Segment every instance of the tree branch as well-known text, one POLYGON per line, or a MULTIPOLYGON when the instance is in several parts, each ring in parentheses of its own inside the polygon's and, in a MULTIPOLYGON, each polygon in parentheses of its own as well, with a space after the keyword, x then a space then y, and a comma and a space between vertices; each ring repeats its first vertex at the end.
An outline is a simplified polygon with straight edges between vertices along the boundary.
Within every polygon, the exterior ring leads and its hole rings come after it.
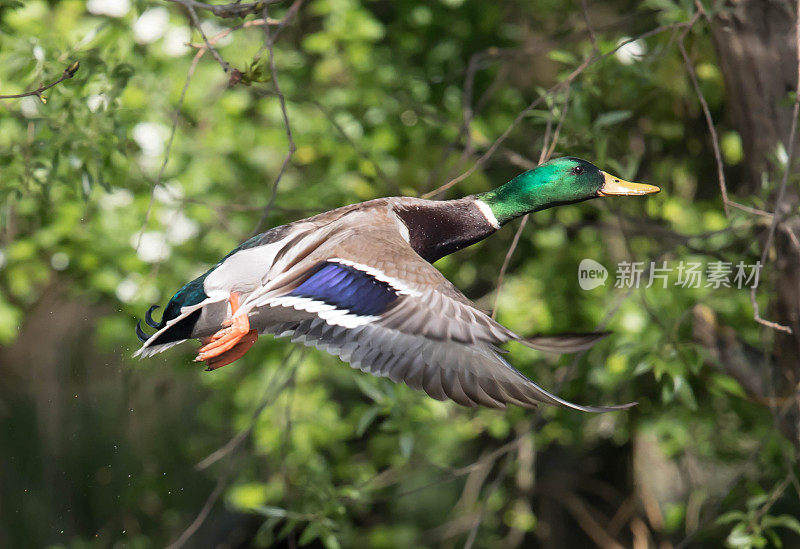
MULTIPOLYGON (((726 217, 730 215, 729 208, 729 203, 721 153, 717 131, 711 115, 709 106, 700 87, 696 72, 685 47, 685 39, 687 34, 691 27, 688 27, 681 35, 678 41, 678 46, 682 56, 694 90, 698 97, 711 137, 713 150, 716 162, 720 189, 723 201, 723 206, 726 217)), ((696 21, 705 12, 701 4, 697 1, 696 5, 698 10, 693 18, 692 22, 696 21)))
POLYGON ((138 253, 141 242, 141 239, 146 229, 150 219, 155 199, 155 191, 161 183, 165 170, 170 158, 171 150, 173 145, 181 110, 183 106, 188 88, 192 78, 201 58, 206 50, 201 48, 195 55, 188 71, 182 91, 177 105, 173 114, 173 119, 169 138, 164 151, 164 157, 155 181, 152 186, 147 209, 145 214, 145 218, 137 238, 135 249, 138 253))
POLYGON ((257 2, 245 3, 233 2, 228 4, 218 5, 209 4, 193 0, 168 0, 168 1, 182 5, 189 10, 206 10, 221 18, 243 18, 249 15, 259 13, 268 5, 281 2, 283 0, 262 0, 257 2))
POLYGON ((37 96, 44 104, 46 100, 42 94, 45 91, 66 80, 70 79, 75 75, 79 68, 79 62, 75 61, 65 68, 60 78, 57 80, 47 85, 44 85, 35 90, 30 91, 18 94, 0 95, 0 99, 9 99, 22 98, 32 96, 37 96))
MULTIPOLYGON (((569 99, 572 86, 568 86, 565 93, 564 102, 559 120, 552 137, 552 141, 549 141, 550 132, 552 124, 552 120, 548 119, 547 125, 538 164, 542 164, 548 160, 552 154, 557 144, 559 137, 561 128, 565 120, 569 105, 569 99)), ((511 259, 517 247, 523 231, 529 219, 529 214, 524 215, 503 261, 496 285, 495 299, 491 317, 495 319, 503 282, 511 259)))
MULTIPOLYGON (((264 36, 266 47, 269 53, 269 62, 273 85, 280 104, 281 112, 288 144, 288 150, 277 175, 273 183, 270 198, 256 227, 256 233, 260 232, 266 222, 272 207, 277 197, 277 192, 279 184, 296 150, 296 145, 293 138, 291 127, 287 111, 285 98, 280 88, 274 52, 274 38, 271 34, 270 25, 263 25, 264 36)), ((290 9, 291 14, 296 13, 303 1, 304 0, 296 0, 290 9)), ((264 5, 263 12, 263 19, 268 21, 268 8, 264 5)), ((280 25, 276 31, 276 35, 282 29, 283 25, 280 25)), ((288 21, 289 15, 287 14, 283 21, 288 21)))
POLYGON ((206 500, 202 508, 192 523, 182 533, 176 540, 168 546, 168 549, 180 549, 196 532, 205 521, 208 516, 227 485, 230 478, 230 470, 219 477, 215 487, 206 500))
POLYGON ((184 5, 188 10, 192 24, 196 27, 202 38, 207 48, 218 62, 226 74, 230 71, 230 64, 222 58, 222 57, 209 40, 202 28, 196 11, 192 4, 191 0, 174 0, 184 5))
POLYGON ((660 26, 624 41, 611 50, 603 54, 593 52, 589 55, 563 80, 553 86, 544 93, 532 101, 528 106, 521 110, 505 130, 477 160, 470 168, 455 178, 435 189, 422 195, 421 198, 431 198, 445 191, 468 177, 480 168, 484 166, 502 144, 525 117, 527 113, 539 106, 546 98, 570 85, 589 67, 613 55, 621 48, 629 43, 662 33, 666 31, 684 28, 690 28, 697 22, 697 16, 689 21, 660 26))

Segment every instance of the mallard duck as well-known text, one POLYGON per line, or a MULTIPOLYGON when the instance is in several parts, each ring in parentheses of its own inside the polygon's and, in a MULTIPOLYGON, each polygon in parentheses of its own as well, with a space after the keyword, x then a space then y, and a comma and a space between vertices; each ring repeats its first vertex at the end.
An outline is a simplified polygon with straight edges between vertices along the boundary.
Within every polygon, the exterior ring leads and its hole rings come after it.
POLYGON ((593 412, 616 410, 630 405, 599 407, 573 404, 542 389, 502 358, 498 346, 513 340, 535 349, 561 353, 585 350, 607 334, 597 333, 523 338, 490 318, 470 301, 431 264, 438 259, 484 239, 515 218, 531 212, 605 196, 642 195, 659 192, 658 187, 624 181, 600 170, 588 161, 565 156, 540 165, 492 191, 455 200, 438 201, 407 197, 382 198, 347 206, 268 230, 244 242, 201 276, 185 285, 170 299, 159 323, 151 317, 155 304, 145 315, 146 324, 158 330, 149 337, 137 323, 137 335, 144 343, 134 356, 148 357, 184 341, 197 338, 203 341, 195 361, 205 361, 211 371, 243 357, 259 336, 267 333, 327 351, 365 372, 402 382, 439 400, 450 399, 462 405, 504 408, 508 403, 531 408, 540 403, 593 412))

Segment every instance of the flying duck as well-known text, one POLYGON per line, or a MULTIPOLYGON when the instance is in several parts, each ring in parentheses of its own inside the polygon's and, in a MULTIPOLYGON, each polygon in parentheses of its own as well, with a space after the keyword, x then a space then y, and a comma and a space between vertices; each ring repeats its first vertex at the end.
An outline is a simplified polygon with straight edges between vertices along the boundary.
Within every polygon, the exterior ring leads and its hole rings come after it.
POLYGON ((574 352, 587 349, 607 334, 601 333, 522 338, 483 313, 432 265, 436 260, 488 237, 508 222, 527 213, 605 196, 640 195, 660 192, 656 186, 623 181, 578 158, 566 157, 549 161, 488 192, 454 200, 438 201, 407 197, 381 198, 343 207, 268 230, 245 241, 204 274, 182 287, 169 301, 159 323, 151 317, 156 304, 147 311, 144 321, 157 331, 148 336, 137 323, 136 332, 143 345, 134 356, 149 357, 186 340, 198 338, 203 342, 195 361, 205 361, 211 371, 243 357, 261 334, 270 334, 324 350, 366 372, 406 384, 439 400, 450 399, 462 405, 504 408, 508 403, 530 408, 542 403, 589 412, 616 410, 632 405, 601 407, 576 405, 549 393, 510 365, 500 354, 499 345, 514 340, 532 348, 552 352, 574 352))

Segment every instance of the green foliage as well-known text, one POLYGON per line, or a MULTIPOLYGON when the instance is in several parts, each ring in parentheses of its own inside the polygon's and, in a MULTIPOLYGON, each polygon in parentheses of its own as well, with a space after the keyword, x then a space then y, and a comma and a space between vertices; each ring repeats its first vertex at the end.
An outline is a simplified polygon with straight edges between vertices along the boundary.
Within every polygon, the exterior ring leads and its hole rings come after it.
MULTIPOLYGON (((181 44, 202 42, 177 5, 169 5, 163 33, 153 40, 137 37, 135 23, 143 12, 164 6, 138 0, 121 18, 89 13, 84 1, 0 1, 0 94, 21 93, 57 79, 72 61, 81 61, 77 74, 38 97, 0 101, 0 357, 27 346, 52 292, 86 307, 78 345, 64 346, 50 333, 34 334, 33 341, 64 356, 56 367, 14 364, 0 393, 0 516, 0 543, 70 546, 164 546, 192 522, 219 478, 228 479, 223 495, 198 538, 220 532, 229 516, 261 547, 295 540, 299 545, 399 547, 463 543, 477 514, 483 515, 475 546, 500 548, 516 535, 530 543, 556 530, 543 499, 569 510, 576 494, 598 501, 610 518, 647 473, 636 469, 639 458, 675 489, 659 491, 653 536, 675 543, 691 533, 711 546, 759 547, 797 541, 799 500, 791 487, 779 496, 775 515, 746 486, 770 490, 784 479, 789 444, 774 429, 773 420, 693 337, 693 309, 701 304, 755 347, 762 343, 746 289, 676 287, 614 288, 615 266, 619 261, 757 261, 756 219, 736 209, 724 218, 704 119, 672 36, 666 31, 637 42, 643 53, 634 59, 614 53, 586 67, 567 90, 546 91, 570 75, 592 51, 579 2, 397 1, 315 0, 306 2, 274 43, 275 61, 296 148, 266 221, 273 226, 356 201, 389 195, 426 193, 465 171, 537 99, 492 157, 444 196, 483 192, 521 172, 512 159, 538 160, 547 128, 561 124, 555 153, 581 156, 622 177, 660 185, 664 192, 647 200, 598 201, 541 212, 532 216, 513 256, 498 301, 498 320, 520 333, 592 330, 605 321, 614 334, 582 357, 553 357, 512 345, 511 360, 524 374, 571 400, 584 403, 640 402, 629 412, 594 416, 547 408, 540 411, 464 409, 353 370, 317 350, 287 356, 288 342, 264 338, 238 363, 206 375, 191 365, 192 345, 184 345, 144 364, 129 358, 136 346, 133 321, 248 237, 259 222, 289 145, 261 27, 239 29, 217 43, 219 53, 243 75, 236 86, 207 52, 186 84, 196 50, 181 44), (585 292, 577 286, 577 265, 590 257, 610 268, 607 285, 585 292), (194 466, 239 433, 245 434, 227 454, 200 472, 194 466), (630 475, 614 478, 620 463, 635 462, 630 475), (473 464, 505 447, 485 470, 473 464), (475 116, 466 132, 460 127, 468 105, 475 116)), ((609 53, 628 36, 692 18, 695 7, 690 1, 650 0, 636 4, 616 0, 591 9, 600 53, 609 53)), ((493 305, 498 272, 513 238, 514 227, 436 264, 452 281, 487 310, 493 305)), ((686 39, 700 82, 720 131, 724 159, 734 187, 743 153, 740 136, 724 122, 725 93, 709 30, 702 18, 686 39)), ((210 36, 235 23, 201 12, 210 36)), ((276 20, 287 12, 287 2, 269 7, 276 20)), ((762 207, 768 190, 747 202, 762 207)))
POLYGON ((762 493, 747 500, 747 512, 739 511, 731 511, 720 516, 717 520, 717 524, 724 525, 733 525, 731 530, 726 539, 726 546, 740 548, 782 547, 784 546, 778 529, 786 529, 800 535, 800 522, 795 516, 784 514, 775 516, 768 513, 769 509, 774 502, 770 495, 762 493))

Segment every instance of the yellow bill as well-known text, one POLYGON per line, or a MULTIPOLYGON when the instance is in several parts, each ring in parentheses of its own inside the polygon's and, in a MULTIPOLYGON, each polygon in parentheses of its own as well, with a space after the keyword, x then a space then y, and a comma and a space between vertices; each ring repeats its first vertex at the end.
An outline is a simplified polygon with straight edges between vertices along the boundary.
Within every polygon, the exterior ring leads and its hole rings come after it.
POLYGON ((647 184, 636 183, 625 181, 606 172, 601 172, 604 177, 604 182, 597 194, 600 196, 620 196, 643 195, 661 192, 659 187, 647 184))

